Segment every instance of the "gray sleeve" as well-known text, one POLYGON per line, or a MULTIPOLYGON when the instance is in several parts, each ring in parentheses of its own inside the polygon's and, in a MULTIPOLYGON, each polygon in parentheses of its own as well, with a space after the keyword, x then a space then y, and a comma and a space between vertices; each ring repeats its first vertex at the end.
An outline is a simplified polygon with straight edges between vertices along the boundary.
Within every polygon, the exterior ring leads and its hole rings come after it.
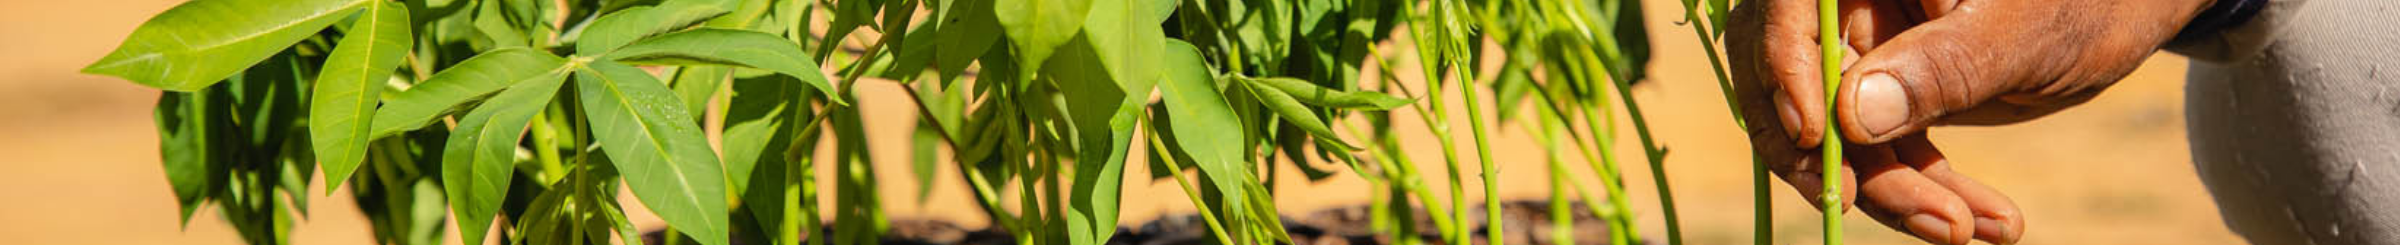
POLYGON ((2213 35, 2167 48, 2191 58, 2186 99, 2188 130, 2196 170, 2216 201, 2228 227, 2254 244, 2400 244, 2400 199, 2400 78, 2400 34, 2400 0, 2273 0, 2253 20, 2213 35))

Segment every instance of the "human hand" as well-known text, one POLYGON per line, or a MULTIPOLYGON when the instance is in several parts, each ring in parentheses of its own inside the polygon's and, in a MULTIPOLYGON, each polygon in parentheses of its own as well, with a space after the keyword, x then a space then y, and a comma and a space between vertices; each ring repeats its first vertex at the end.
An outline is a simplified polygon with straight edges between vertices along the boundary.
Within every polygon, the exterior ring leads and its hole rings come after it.
MULTIPOLYGON (((1947 159, 1924 137, 1924 128, 1935 125, 1999 125, 2037 118, 2086 101, 2133 70, 2213 0, 2029 0, 2007 1, 1944 0, 1840 0, 1844 53, 1844 80, 1833 113, 1847 143, 1842 196, 1878 222, 1938 244, 1963 244, 1973 238, 2007 245, 2021 237, 2025 222, 2013 202, 1999 192, 1949 169, 1947 159)), ((1727 51, 1755 152, 1772 170, 1804 196, 1813 197, 1822 189, 1816 150, 1824 136, 1824 103, 1815 1, 1804 0, 1754 0, 1739 7, 1728 24, 1727 51)))

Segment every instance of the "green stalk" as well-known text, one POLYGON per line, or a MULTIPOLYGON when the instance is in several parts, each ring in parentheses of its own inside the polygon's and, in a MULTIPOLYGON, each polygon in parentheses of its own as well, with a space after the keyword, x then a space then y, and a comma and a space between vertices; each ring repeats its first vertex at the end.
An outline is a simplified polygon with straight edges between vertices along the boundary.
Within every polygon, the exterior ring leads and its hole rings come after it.
MULTIPOLYGON (((1463 221, 1468 219, 1463 211, 1466 205, 1465 198, 1466 193, 1463 187, 1454 140, 1449 130, 1449 122, 1446 114, 1447 106, 1440 91, 1444 86, 1435 81, 1429 91, 1428 103, 1433 103, 1435 108, 1431 117, 1424 117, 1428 122, 1429 128, 1435 135, 1441 146, 1447 177, 1448 186, 1451 193, 1451 205, 1458 208, 1463 212, 1455 212, 1451 213, 1453 219, 1463 221)), ((1466 244, 1466 236, 1461 236, 1452 239, 1454 244, 1466 244)))
MULTIPOLYGON (((1449 107, 1442 93, 1445 85, 1442 81, 1442 72, 1437 64, 1454 60, 1449 58, 1453 39, 1449 34, 1447 23, 1428 23, 1428 21, 1450 21, 1451 1, 1441 0, 1434 0, 1427 6, 1426 13, 1412 13, 1412 17, 1416 18, 1409 23, 1420 51, 1420 62, 1426 64, 1424 72, 1429 85, 1428 102, 1433 104, 1434 109, 1428 117, 1421 117, 1435 135, 1441 146, 1445 168, 1447 172, 1452 205, 1462 211, 1451 213, 1453 219, 1461 221, 1468 220, 1464 211, 1466 206, 1465 195, 1454 138, 1450 131, 1450 124, 1447 112, 1449 107), (1425 45, 1435 45, 1431 52, 1426 52, 1425 45)), ((1451 244, 1468 244, 1466 236, 1451 237, 1451 244)), ((1471 65, 1464 63, 1452 63, 1453 66, 1471 65)))
POLYGON ((1597 164, 1590 166, 1595 175, 1598 175, 1605 191, 1617 214, 1614 227, 1623 227, 1615 230, 1620 232, 1612 232, 1612 242, 1620 242, 1614 244, 1628 244, 1639 239, 1638 229, 1631 218, 1630 201, 1626 195, 1621 174, 1613 152, 1615 126, 1613 121, 1597 115, 1612 115, 1604 104, 1608 104, 1605 96, 1597 96, 1593 103, 1585 103, 1582 108, 1584 120, 1592 132, 1591 148, 1599 152, 1596 156, 1587 150, 1584 154, 1587 159, 1596 159, 1597 164))
POLYGON ((1020 244, 1034 244, 1038 235, 1043 233, 1045 229, 1041 224, 1047 217, 1043 214, 1039 198, 1036 193, 1039 189, 1036 184, 1043 175, 1031 172, 1027 162, 1023 158, 1027 151, 1019 146, 1004 146, 1006 154, 998 156, 1009 158, 1005 163, 1018 176, 1020 211, 1024 218, 1020 219, 1022 230, 1012 230, 1017 234, 1020 244))
MULTIPOLYGON (((1380 138, 1380 146, 1373 148, 1385 158, 1376 161, 1386 169, 1399 169, 1400 173, 1392 179, 1402 187, 1413 193, 1426 208, 1437 229, 1441 231, 1444 239, 1453 243, 1465 242, 1463 227, 1452 220, 1452 216, 1440 215, 1448 212, 1430 191, 1422 187, 1423 181, 1413 162, 1407 155, 1396 150, 1400 148, 1397 138, 1387 136, 1380 138)), ((1370 55, 1379 59, 1375 66, 1381 74, 1383 84, 1387 89, 1396 91, 1406 97, 1419 97, 1403 86, 1395 76, 1399 75, 1382 61, 1388 61, 1380 52, 1379 47, 1368 47, 1370 55)), ((1430 116, 1420 117, 1430 128, 1436 125, 1430 115, 1435 115, 1421 103, 1409 103, 1410 107, 1419 114, 1430 116)), ((1413 221, 1413 217, 1405 217, 1404 219, 1413 221)), ((1356 128, 1351 129, 1356 135, 1356 128)))
MULTIPOLYGON (((1738 130, 1748 130, 1747 121, 1742 113, 1742 109, 1737 99, 1739 95, 1733 87, 1720 56, 1715 39, 1710 35, 1712 26, 1724 24, 1714 22, 1702 24, 1702 20, 1718 20, 1705 11, 1709 6, 1709 1, 1688 1, 1686 6, 1687 18, 1697 39, 1701 42, 1712 71, 1716 78, 1718 86, 1738 130)), ((1752 167, 1754 245, 1772 245, 1773 223, 1771 197, 1768 193, 1768 171, 1763 160, 1752 156, 1752 167)))
MULTIPOLYGON (((1482 179, 1484 190, 1485 211, 1488 225, 1486 236, 1490 244, 1506 244, 1501 239, 1504 228, 1498 189, 1498 181, 1499 173, 1491 156, 1485 127, 1482 118, 1482 114, 1473 84, 1475 80, 1473 72, 1463 65, 1453 65, 1454 69, 1461 75, 1459 90, 1464 94, 1470 128, 1476 148, 1480 167, 1483 174, 1482 179)), ((1470 64, 1462 62, 1458 64, 1470 64)))
MULTIPOLYGON (((1209 229, 1214 235, 1215 240, 1220 244, 1235 244, 1214 212, 1208 208, 1203 198, 1199 195, 1199 191, 1192 186, 1186 176, 1182 173, 1180 165, 1171 157, 1161 157, 1160 159, 1164 165, 1168 166, 1170 172, 1175 179, 1176 184, 1183 190, 1187 197, 1198 210, 1209 229)), ((1154 131, 1148 133, 1149 138, 1144 140, 1150 145, 1151 150, 1165 155, 1168 150, 1159 140, 1154 131)), ((1148 121, 1145 116, 1144 121, 1148 121)))
POLYGON ((534 153, 541 170, 542 181, 546 183, 554 183, 566 174, 566 170, 557 151, 557 132, 549 123, 549 111, 545 110, 534 115, 536 120, 532 120, 531 135, 534 146, 534 153))
POLYGON ((799 227, 804 233, 808 234, 807 243, 811 245, 822 245, 830 237, 822 233, 822 215, 819 209, 815 176, 813 169, 813 158, 801 158, 798 165, 787 170, 787 176, 796 173, 798 184, 796 199, 789 203, 796 204, 800 214, 799 227))
POLYGON ((1564 162, 1564 153, 1558 149, 1560 139, 1555 137, 1562 134, 1560 124, 1552 123, 1556 116, 1549 113, 1537 113, 1538 119, 1534 121, 1540 124, 1541 134, 1534 134, 1547 154, 1546 159, 1549 172, 1551 193, 1549 206, 1550 218, 1552 225, 1552 239, 1551 244, 1574 244, 1574 224, 1570 202, 1569 185, 1573 185, 1575 181, 1564 162))
POLYGON ((1616 91, 1620 97, 1624 98, 1623 104, 1633 121, 1637 135, 1645 151, 1650 168, 1657 189, 1666 222, 1669 244, 1674 245, 1682 245, 1680 233, 1679 221, 1673 196, 1663 163, 1666 152, 1657 146, 1647 125, 1637 101, 1633 99, 1629 89, 1630 81, 1618 79, 1616 83, 1616 91))
POLYGON ((1824 245, 1841 245, 1841 215, 1843 210, 1840 189, 1843 158, 1841 137, 1832 111, 1834 107, 1841 81, 1841 52, 1839 44, 1837 0, 1818 0, 1819 40, 1821 49, 1824 98, 1826 105, 1821 115, 1826 119, 1821 145, 1823 165, 1821 176, 1823 189, 1820 193, 1820 199, 1824 216, 1824 245))
MULTIPOLYGON (((1625 98, 1624 105, 1629 115, 1633 120, 1636 132, 1644 149, 1659 196, 1667 228, 1668 245, 1682 245, 1679 217, 1663 162, 1666 152, 1657 147, 1638 104, 1630 92, 1631 80, 1623 75, 1629 73, 1632 68, 1618 62, 1623 56, 1614 38, 1589 37, 1597 43, 1599 53, 1604 54, 1606 58, 1593 57, 1591 50, 1576 52, 1586 59, 1604 63, 1605 69, 1592 69, 1597 67, 1586 67, 1586 70, 1598 70, 1607 71, 1619 97, 1625 98)), ((1586 25, 1603 33, 1614 33, 1613 24, 1586 25)), ((1584 49, 1595 48, 1590 46, 1578 46, 1584 49)), ((1618 16, 1612 15, 1605 17, 1614 18, 1618 16)))
MULTIPOLYGON (((1598 143, 1585 143, 1582 134, 1573 131, 1564 109, 1560 105, 1565 98, 1554 98, 1546 93, 1533 93, 1546 101, 1540 108, 1544 109, 1545 124, 1567 132, 1568 140, 1576 145, 1576 150, 1587 162, 1588 167, 1599 179, 1606 194, 1606 200, 1596 200, 1587 201, 1586 206, 1596 215, 1609 222, 1611 244, 1630 244, 1634 238, 1635 229, 1630 218, 1630 203, 1623 193, 1621 184, 1610 145, 1603 133, 1613 131, 1613 126, 1604 126, 1590 115, 1607 114, 1604 106, 1601 112, 1596 113, 1589 111, 1582 112, 1593 134, 1591 140, 1598 143), (1606 201, 1610 206, 1606 209, 1598 205, 1602 201, 1606 201), (1600 149, 1600 153, 1595 154, 1594 149, 1600 149)), ((1570 185, 1579 196, 1585 192, 1578 186, 1570 185)), ((1597 97, 1596 103, 1606 104, 1606 97, 1597 97)))

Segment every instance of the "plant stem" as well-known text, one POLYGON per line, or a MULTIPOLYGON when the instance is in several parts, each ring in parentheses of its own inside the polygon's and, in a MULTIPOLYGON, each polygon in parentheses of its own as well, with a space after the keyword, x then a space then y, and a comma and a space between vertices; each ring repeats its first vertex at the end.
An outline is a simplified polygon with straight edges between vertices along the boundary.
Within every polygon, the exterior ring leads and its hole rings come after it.
POLYGON ((1632 119, 1639 140, 1645 150, 1651 173, 1656 186, 1665 220, 1667 224, 1666 229, 1668 234, 1669 244, 1678 245, 1682 244, 1681 240, 1678 213, 1663 163, 1666 152, 1657 146, 1637 101, 1632 96, 1630 92, 1630 81, 1618 79, 1616 83, 1618 96, 1624 98, 1623 105, 1632 119))
POLYGON ((1549 208, 1552 233, 1550 244, 1574 244, 1574 224, 1570 202, 1569 186, 1576 182, 1564 162, 1564 152, 1559 149, 1560 141, 1557 135, 1567 135, 1560 131, 1561 125, 1546 119, 1555 119, 1556 115, 1548 113, 1536 113, 1537 119, 1533 121, 1540 124, 1540 133, 1535 135, 1546 153, 1546 162, 1549 172, 1551 190, 1549 208))
MULTIPOLYGON (((1410 21, 1415 41, 1420 48, 1419 59, 1426 69, 1426 82, 1429 86, 1426 103, 1432 103, 1434 110, 1425 117, 1421 117, 1439 142, 1447 174, 1452 206, 1459 208, 1460 212, 1451 213, 1453 219, 1461 221, 1467 220, 1465 195, 1454 137, 1450 132, 1451 124, 1447 115, 1448 105, 1442 92, 1447 84, 1442 82, 1443 78, 1439 64, 1451 60, 1446 57, 1449 50, 1445 48, 1453 38, 1447 35, 1445 23, 1428 23, 1432 21, 1445 21, 1450 7, 1447 0, 1433 0, 1424 12, 1431 12, 1430 21, 1420 18, 1428 18, 1427 13, 1417 13, 1411 15, 1420 19, 1410 21), (1435 49, 1424 49, 1424 45, 1435 45, 1435 49)), ((1464 244, 1468 242, 1465 236, 1450 237, 1452 244, 1464 244)), ((1465 64, 1449 64, 1456 66, 1465 64)))
POLYGON ((1819 42, 1821 50, 1824 97, 1825 106, 1821 112, 1826 121, 1822 127, 1824 131, 1821 144, 1823 165, 1820 169, 1823 189, 1819 194, 1824 216, 1824 245, 1838 245, 1842 243, 1841 216, 1843 209, 1841 197, 1841 175, 1843 167, 1842 142, 1835 118, 1832 113, 1841 83, 1841 53, 1839 39, 1838 0, 1818 0, 1819 42))
POLYGON ((547 110, 537 113, 532 121, 531 134, 534 146, 534 154, 540 164, 542 181, 546 183, 554 183, 566 174, 567 170, 563 165, 557 151, 557 132, 549 123, 547 110))
MULTIPOLYGON (((1200 195, 1198 190, 1191 186, 1188 180, 1182 172, 1181 167, 1172 156, 1167 156, 1170 152, 1159 139, 1155 130, 1146 130, 1144 141, 1150 146, 1149 150, 1163 155, 1158 159, 1168 168, 1168 172, 1175 178, 1175 182, 1184 192, 1188 198, 1200 213, 1205 223, 1213 234, 1216 241, 1220 244, 1234 244, 1216 215, 1208 206, 1200 195)), ((1148 117, 1141 117, 1141 124, 1155 126, 1149 122, 1148 117)))
MULTIPOLYGON (((1596 44, 1598 53, 1603 54, 1606 58, 1593 57, 1591 50, 1576 52, 1586 59, 1601 63, 1607 69, 1593 69, 1587 65, 1586 70, 1598 70, 1607 71, 1611 82, 1616 88, 1616 94, 1625 100, 1624 105, 1635 126, 1635 130, 1644 149, 1659 197, 1667 229, 1668 245, 1682 245, 1679 218, 1669 181, 1662 162, 1667 153, 1657 146, 1637 101, 1630 93, 1631 78, 1626 76, 1636 67, 1630 67, 1622 62, 1622 52, 1619 45, 1614 38, 1590 37, 1596 44)), ((1601 33, 1616 33, 1612 24, 1591 25, 1601 33)), ((1578 46, 1583 49, 1595 49, 1591 46, 1578 46)), ((1614 18, 1619 17, 1613 14, 1605 17, 1614 18)))
POLYGON ((1490 240, 1490 244, 1506 244, 1501 239, 1504 228, 1498 190, 1498 183, 1499 173, 1492 158, 1480 107, 1480 100, 1477 99, 1472 72, 1462 65, 1458 65, 1456 69, 1461 75, 1459 88, 1464 97, 1467 110, 1471 133, 1476 147, 1479 163, 1481 168, 1484 191, 1485 210, 1488 226, 1486 237, 1490 240))
MULTIPOLYGON (((1718 20, 1705 11, 1710 6, 1708 1, 1690 1, 1686 7, 1687 15, 1686 21, 1691 24, 1695 37, 1701 42, 1712 71, 1717 79, 1717 84, 1738 130, 1748 130, 1747 121, 1744 117, 1740 103, 1737 99, 1739 95, 1733 87, 1717 48, 1716 40, 1712 38, 1710 28, 1723 23, 1701 23, 1705 20, 1718 20)), ((1753 214, 1753 245, 1772 245, 1773 230, 1771 197, 1768 193, 1768 171, 1763 160, 1753 156, 1752 160, 1753 214)))
MULTIPOLYGON (((1464 244, 1467 238, 1463 226, 1464 218, 1463 213, 1453 213, 1459 216, 1446 216, 1441 214, 1450 213, 1430 190, 1423 187, 1423 181, 1412 160, 1398 150, 1400 145, 1395 137, 1381 137, 1381 146, 1375 147, 1387 158, 1377 161, 1387 169, 1397 169, 1401 171, 1394 181, 1418 197, 1420 203, 1426 206, 1429 215, 1444 238, 1453 244, 1464 244)), ((1406 88, 1397 77, 1398 73, 1390 68, 1384 61, 1389 61, 1380 51, 1380 47, 1368 47, 1370 54, 1379 60, 1375 64, 1385 88, 1396 91, 1404 97, 1421 98, 1406 88)), ((1410 103, 1409 106, 1420 115, 1420 119, 1442 139, 1446 157, 1454 158, 1446 132, 1446 123, 1437 123, 1442 117, 1440 110, 1430 110, 1422 103, 1410 103)), ((1428 102, 1439 106, 1439 83, 1431 83, 1435 86, 1427 96, 1428 102)), ((1451 183, 1457 184, 1455 164, 1451 166, 1451 183)), ((1454 199, 1463 195, 1463 191, 1453 186, 1454 199)), ((1454 204, 1463 209, 1463 200, 1454 200, 1454 204)))

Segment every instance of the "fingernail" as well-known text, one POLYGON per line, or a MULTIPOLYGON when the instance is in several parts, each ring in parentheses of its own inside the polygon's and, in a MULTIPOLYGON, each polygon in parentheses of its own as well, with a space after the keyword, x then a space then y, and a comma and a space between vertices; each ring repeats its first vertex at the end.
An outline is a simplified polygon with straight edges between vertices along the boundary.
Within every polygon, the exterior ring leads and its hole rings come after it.
POLYGON ((1955 236, 1948 221, 1942 219, 1932 214, 1917 214, 1911 216, 1906 219, 1906 223, 1909 227, 1911 232, 1930 241, 1943 244, 1966 244, 1955 236))
POLYGON ((1906 121, 1910 113, 1910 105, 1906 90, 1898 82, 1895 78, 1885 73, 1873 73, 1861 79, 1856 92, 1857 120, 1874 135, 1880 136, 1895 130, 1906 121))
POLYGON ((2004 245, 2009 244, 2014 244, 2017 235, 2013 233, 2014 231, 2001 222, 1990 218, 1979 217, 1975 219, 1975 227, 1977 234, 1987 234, 1995 237, 1986 237, 1987 242, 2004 245))
MULTIPOLYGON (((1806 120, 1790 112, 1798 112, 1800 111, 1794 101, 1786 93, 1776 92, 1773 97, 1779 110, 1778 115, 1783 122, 1787 125, 1805 125, 1806 120)), ((1790 130, 1783 130, 1787 137, 1794 140, 1803 140, 1801 132, 1790 130)))

